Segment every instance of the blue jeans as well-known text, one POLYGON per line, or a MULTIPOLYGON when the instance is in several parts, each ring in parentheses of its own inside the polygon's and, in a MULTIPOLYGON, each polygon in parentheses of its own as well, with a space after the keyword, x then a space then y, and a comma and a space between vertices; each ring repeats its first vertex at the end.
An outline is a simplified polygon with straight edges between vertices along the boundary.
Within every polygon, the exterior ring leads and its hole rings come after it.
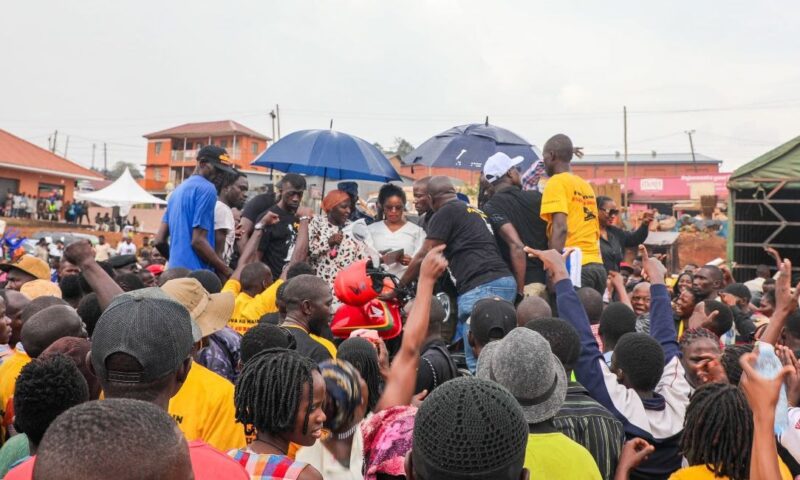
POLYGON ((515 279, 511 276, 507 276, 486 283, 472 289, 462 294, 457 297, 458 315, 458 323, 453 341, 463 338, 466 362, 469 370, 474 374, 477 362, 472 349, 468 342, 468 327, 465 322, 471 314, 474 304, 482 299, 496 296, 513 303, 515 299, 517 288, 515 279))

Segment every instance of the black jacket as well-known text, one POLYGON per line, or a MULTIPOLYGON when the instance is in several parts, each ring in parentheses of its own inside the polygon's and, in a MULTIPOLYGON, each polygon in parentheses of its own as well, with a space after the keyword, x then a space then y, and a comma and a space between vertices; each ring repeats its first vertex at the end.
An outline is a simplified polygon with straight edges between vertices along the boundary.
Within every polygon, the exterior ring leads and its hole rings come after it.
POLYGON ((616 227, 608 226, 606 230, 608 238, 607 240, 601 236, 600 241, 601 253, 606 271, 620 271, 619 263, 623 261, 625 253, 625 248, 632 247, 636 247, 644 242, 649 234, 648 225, 643 223, 636 231, 628 232, 616 227))

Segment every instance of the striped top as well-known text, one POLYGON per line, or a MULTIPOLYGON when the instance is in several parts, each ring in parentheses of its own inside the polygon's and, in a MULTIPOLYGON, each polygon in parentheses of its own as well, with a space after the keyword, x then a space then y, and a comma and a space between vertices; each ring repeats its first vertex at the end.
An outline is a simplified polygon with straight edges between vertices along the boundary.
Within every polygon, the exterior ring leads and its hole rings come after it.
POLYGON ((553 420, 556 429, 588 450, 594 459, 604 480, 613 479, 624 438, 624 429, 622 423, 618 420, 604 407, 589 396, 589 392, 577 382, 569 382, 565 402, 553 420))
POLYGON ((282 480, 280 479, 292 480, 297 479, 303 470, 308 465, 307 463, 295 461, 285 455, 259 454, 248 450, 236 449, 228 452, 228 455, 245 468, 251 480, 282 480))

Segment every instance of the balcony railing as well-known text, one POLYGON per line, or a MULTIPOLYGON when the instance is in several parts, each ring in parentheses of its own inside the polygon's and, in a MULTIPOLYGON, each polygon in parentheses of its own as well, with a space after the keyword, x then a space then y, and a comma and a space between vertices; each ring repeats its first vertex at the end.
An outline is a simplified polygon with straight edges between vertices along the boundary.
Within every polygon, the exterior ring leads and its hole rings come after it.
MULTIPOLYGON (((190 161, 194 161, 196 157, 199 150, 194 149, 192 150, 173 150, 171 153, 171 162, 176 163, 190 161)), ((241 151, 238 147, 235 149, 226 149, 231 160, 239 160, 241 151)))

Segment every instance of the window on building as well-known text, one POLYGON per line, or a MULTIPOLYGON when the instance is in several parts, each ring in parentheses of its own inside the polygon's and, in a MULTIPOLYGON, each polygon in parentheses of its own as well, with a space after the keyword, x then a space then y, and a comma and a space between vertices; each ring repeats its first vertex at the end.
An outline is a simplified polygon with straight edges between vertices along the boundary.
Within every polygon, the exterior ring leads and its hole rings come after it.
POLYGON ((222 148, 227 148, 227 140, 226 140, 222 139, 224 140, 220 140, 220 145, 218 145, 222 148))
POLYGON ((154 174, 155 180, 158 181, 162 181, 162 169, 158 168, 156 168, 154 174))
POLYGON ((254 155, 258 153, 259 147, 259 143, 257 142, 252 142, 252 152, 254 155))
POLYGON ((154 151, 155 155, 160 155, 161 151, 161 142, 155 142, 154 145, 154 151))

